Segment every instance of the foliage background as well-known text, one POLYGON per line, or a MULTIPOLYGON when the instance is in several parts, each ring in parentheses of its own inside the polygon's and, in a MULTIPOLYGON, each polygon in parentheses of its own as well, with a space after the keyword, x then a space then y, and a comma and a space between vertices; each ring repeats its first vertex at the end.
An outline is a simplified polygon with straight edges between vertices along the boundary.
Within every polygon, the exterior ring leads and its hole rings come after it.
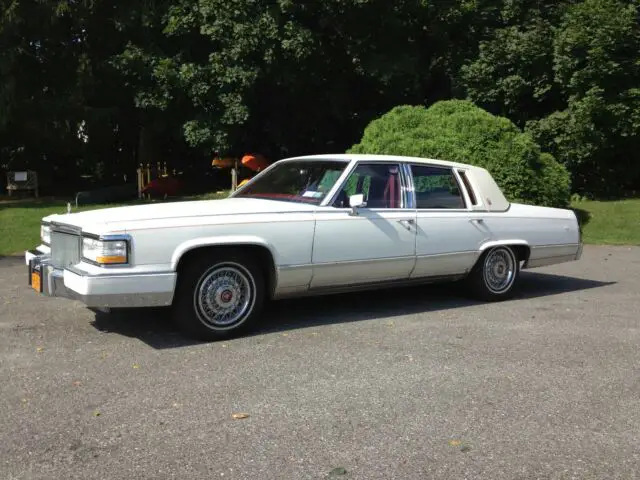
POLYGON ((205 170, 214 154, 238 155, 257 150, 272 159, 298 154, 344 151, 360 140, 366 125, 399 105, 430 106, 441 100, 466 99, 528 133, 516 137, 522 150, 534 152, 533 140, 544 154, 533 154, 563 186, 564 175, 552 158, 569 169, 573 193, 600 198, 628 195, 638 189, 640 174, 640 25, 638 14, 639 0, 454 0, 440 3, 432 0, 327 0, 322 2, 283 0, 126 0, 0 0, 0 169, 35 168, 53 184, 73 189, 81 175, 91 175, 106 184, 121 181, 125 172, 131 181, 138 163, 168 162, 175 168, 205 170))
POLYGON ((542 153, 529 134, 521 132, 510 120, 492 115, 469 101, 461 100, 438 101, 427 109, 421 106, 398 106, 368 125, 361 141, 349 150, 354 153, 389 154, 442 159, 481 166, 489 170, 510 201, 562 207, 568 206, 570 201, 569 172, 549 154, 542 153))

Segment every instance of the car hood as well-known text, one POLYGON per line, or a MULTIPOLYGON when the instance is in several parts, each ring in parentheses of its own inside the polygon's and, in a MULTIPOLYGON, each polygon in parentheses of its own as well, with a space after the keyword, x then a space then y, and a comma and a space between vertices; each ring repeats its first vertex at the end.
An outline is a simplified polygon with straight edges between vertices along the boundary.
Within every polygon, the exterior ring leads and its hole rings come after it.
POLYGON ((206 200, 182 202, 171 202, 100 209, 68 214, 60 214, 44 217, 44 221, 60 223, 77 227, 85 228, 92 225, 127 224, 143 221, 178 218, 270 213, 309 212, 316 208, 312 205, 290 202, 250 198, 229 198, 217 200, 206 200))

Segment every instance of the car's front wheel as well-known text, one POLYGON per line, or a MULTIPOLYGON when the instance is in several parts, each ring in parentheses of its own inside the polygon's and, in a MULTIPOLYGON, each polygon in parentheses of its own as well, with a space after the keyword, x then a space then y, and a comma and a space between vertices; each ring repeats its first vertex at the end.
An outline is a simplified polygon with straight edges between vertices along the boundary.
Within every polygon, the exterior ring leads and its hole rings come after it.
POLYGON ((210 251, 194 256, 180 269, 173 307, 173 320, 185 334, 203 340, 215 340, 236 336, 248 330, 257 321, 264 302, 265 283, 263 271, 258 263, 250 256, 239 251, 226 250, 222 251, 210 251))
POLYGON ((514 292, 514 287, 519 274, 520 267, 518 259, 513 249, 508 246, 498 246, 489 249, 485 252, 481 256, 467 278, 467 282, 472 294, 477 298, 487 301, 496 301, 510 298, 514 292))

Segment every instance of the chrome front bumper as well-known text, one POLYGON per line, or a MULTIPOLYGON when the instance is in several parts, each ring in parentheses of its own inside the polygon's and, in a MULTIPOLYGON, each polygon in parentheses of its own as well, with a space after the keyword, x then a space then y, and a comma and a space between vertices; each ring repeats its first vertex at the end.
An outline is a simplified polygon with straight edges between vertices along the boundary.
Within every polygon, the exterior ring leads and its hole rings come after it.
POLYGON ((147 274, 126 274, 92 275, 75 268, 62 269, 51 266, 51 255, 36 250, 25 252, 25 259, 28 270, 28 284, 42 295, 50 297, 60 297, 79 301, 91 308, 125 308, 170 306, 173 300, 176 276, 174 272, 147 274))

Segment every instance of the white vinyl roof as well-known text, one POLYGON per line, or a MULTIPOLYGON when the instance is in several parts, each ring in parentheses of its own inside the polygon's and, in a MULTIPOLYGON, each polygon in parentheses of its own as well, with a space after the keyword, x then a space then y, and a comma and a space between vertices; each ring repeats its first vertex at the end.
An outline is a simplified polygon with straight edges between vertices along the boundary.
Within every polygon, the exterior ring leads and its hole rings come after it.
POLYGON ((328 159, 349 161, 353 160, 377 162, 390 161, 420 163, 427 163, 433 165, 469 169, 479 168, 473 165, 443 160, 420 157, 374 154, 343 154, 325 154, 301 156, 284 159, 287 160, 302 160, 307 159, 328 160, 328 159))
POLYGON ((299 160, 332 160, 378 162, 386 162, 390 161, 415 163, 452 168, 466 171, 473 190, 478 201, 477 205, 472 206, 471 210, 490 211, 504 211, 508 209, 510 204, 490 173, 484 168, 474 165, 429 158, 373 154, 353 154, 344 153, 340 154, 325 154, 302 156, 283 159, 282 161, 299 160))

